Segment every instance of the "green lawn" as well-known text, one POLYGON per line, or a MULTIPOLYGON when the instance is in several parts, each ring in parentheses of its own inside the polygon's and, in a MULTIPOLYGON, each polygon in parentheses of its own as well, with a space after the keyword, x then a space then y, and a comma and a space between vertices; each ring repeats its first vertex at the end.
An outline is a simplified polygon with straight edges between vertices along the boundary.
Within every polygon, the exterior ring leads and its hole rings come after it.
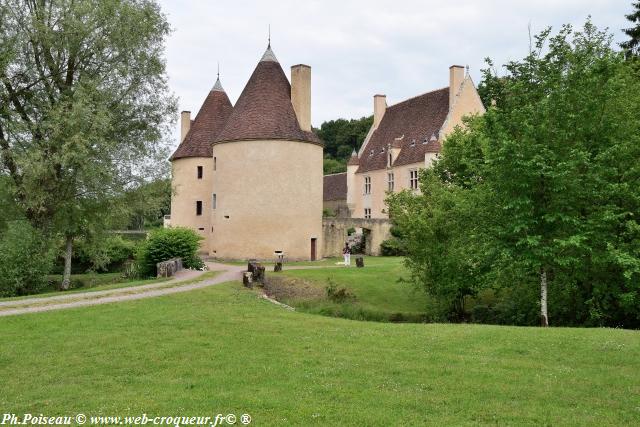
POLYGON ((533 328, 473 325, 403 324, 352 321, 289 311, 262 299, 234 283, 164 297, 76 309, 0 318, 0 407, 3 413, 135 415, 205 415, 250 413, 256 425, 491 425, 639 425, 640 419, 640 334, 636 331, 607 329, 533 328))
POLYGON ((285 276, 306 280, 321 290, 321 297, 314 296, 310 297, 306 296, 286 298, 282 301, 299 309, 308 312, 362 320, 403 321, 415 321, 428 320, 434 310, 434 304, 424 293, 407 283, 400 283, 398 279, 407 275, 401 257, 366 257, 365 268, 333 268, 284 271, 285 276), (327 300, 325 290, 330 282, 345 288, 355 296, 355 300, 339 304, 327 300))

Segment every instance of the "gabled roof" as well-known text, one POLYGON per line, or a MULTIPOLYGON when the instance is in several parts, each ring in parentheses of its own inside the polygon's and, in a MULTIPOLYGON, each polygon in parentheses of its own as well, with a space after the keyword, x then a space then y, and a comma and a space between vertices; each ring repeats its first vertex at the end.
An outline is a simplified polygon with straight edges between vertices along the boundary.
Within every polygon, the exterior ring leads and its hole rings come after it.
POLYGON ((359 160, 358 173, 387 168, 388 145, 399 146, 400 151, 392 166, 405 165, 424 161, 425 153, 440 151, 439 132, 447 116, 449 109, 449 88, 448 87, 411 98, 397 104, 387 107, 384 115, 378 127, 373 133, 359 160))
POLYGON ((191 125, 189 131, 169 160, 191 157, 212 157, 212 144, 232 113, 233 107, 226 93, 222 87, 218 78, 212 89, 207 96, 191 125))
POLYGON ((301 130, 291 100, 291 87, 287 78, 270 47, 268 47, 260 62, 259 62, 240 96, 225 127, 216 138, 216 142, 263 139, 268 140, 276 139, 293 140, 317 143, 321 143, 319 139, 314 133, 301 130))
POLYGON ((323 200, 326 201, 342 200, 347 198, 347 173, 338 173, 336 174, 325 175, 323 179, 323 200))

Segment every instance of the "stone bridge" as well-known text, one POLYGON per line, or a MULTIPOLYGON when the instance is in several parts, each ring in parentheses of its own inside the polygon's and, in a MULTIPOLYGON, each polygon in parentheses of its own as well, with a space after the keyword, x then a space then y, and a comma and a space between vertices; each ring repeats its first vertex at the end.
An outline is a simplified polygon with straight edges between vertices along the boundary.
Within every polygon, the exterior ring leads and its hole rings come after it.
POLYGON ((391 222, 387 219, 336 218, 329 218, 323 218, 323 237, 324 247, 323 255, 326 257, 337 256, 341 256, 343 248, 348 236, 347 231, 351 228, 362 228, 365 235, 366 248, 365 251, 367 255, 380 255, 380 244, 390 237, 391 222))

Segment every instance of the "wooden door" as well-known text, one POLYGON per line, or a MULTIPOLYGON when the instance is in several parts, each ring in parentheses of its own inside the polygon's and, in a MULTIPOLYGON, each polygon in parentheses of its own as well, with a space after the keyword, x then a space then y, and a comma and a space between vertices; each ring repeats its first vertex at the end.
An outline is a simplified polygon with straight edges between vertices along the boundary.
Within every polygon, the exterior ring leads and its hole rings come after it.
POLYGON ((315 261, 316 259, 316 251, 317 239, 315 238, 311 238, 311 261, 315 261))

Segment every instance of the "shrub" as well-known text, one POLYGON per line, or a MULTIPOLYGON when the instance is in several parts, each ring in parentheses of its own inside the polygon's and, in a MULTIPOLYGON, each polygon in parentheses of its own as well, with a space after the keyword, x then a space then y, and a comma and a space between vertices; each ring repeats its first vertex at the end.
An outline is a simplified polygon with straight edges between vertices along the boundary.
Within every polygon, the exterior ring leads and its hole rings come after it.
POLYGON ((134 258, 135 256, 138 243, 131 240, 126 240, 117 235, 110 235, 105 238, 87 239, 78 241, 75 245, 74 252, 74 261, 92 271, 112 272, 122 269, 126 261, 134 258))
POLYGON ((199 243, 202 238, 194 231, 187 228, 176 227, 174 228, 168 228, 158 229, 150 233, 148 240, 140 246, 136 257, 138 262, 139 269, 141 276, 152 276, 156 274, 156 264, 169 259, 179 257, 183 259, 183 265, 187 268, 199 269, 205 266, 197 254, 199 247, 199 243))
POLYGON ((354 294, 353 294, 343 287, 338 287, 333 280, 329 279, 327 280, 328 286, 324 289, 326 289, 327 298, 333 302, 338 303, 342 303, 348 301, 353 301, 356 299, 354 294))
POLYGON ((392 237, 383 241, 380 246, 381 254, 383 256, 402 256, 406 255, 406 248, 402 241, 396 237, 392 237))
POLYGON ((7 228, 0 239, 0 296, 12 296, 36 293, 47 286, 46 276, 52 267, 55 254, 48 241, 42 238, 38 232, 25 221, 12 221, 7 224, 7 228))

